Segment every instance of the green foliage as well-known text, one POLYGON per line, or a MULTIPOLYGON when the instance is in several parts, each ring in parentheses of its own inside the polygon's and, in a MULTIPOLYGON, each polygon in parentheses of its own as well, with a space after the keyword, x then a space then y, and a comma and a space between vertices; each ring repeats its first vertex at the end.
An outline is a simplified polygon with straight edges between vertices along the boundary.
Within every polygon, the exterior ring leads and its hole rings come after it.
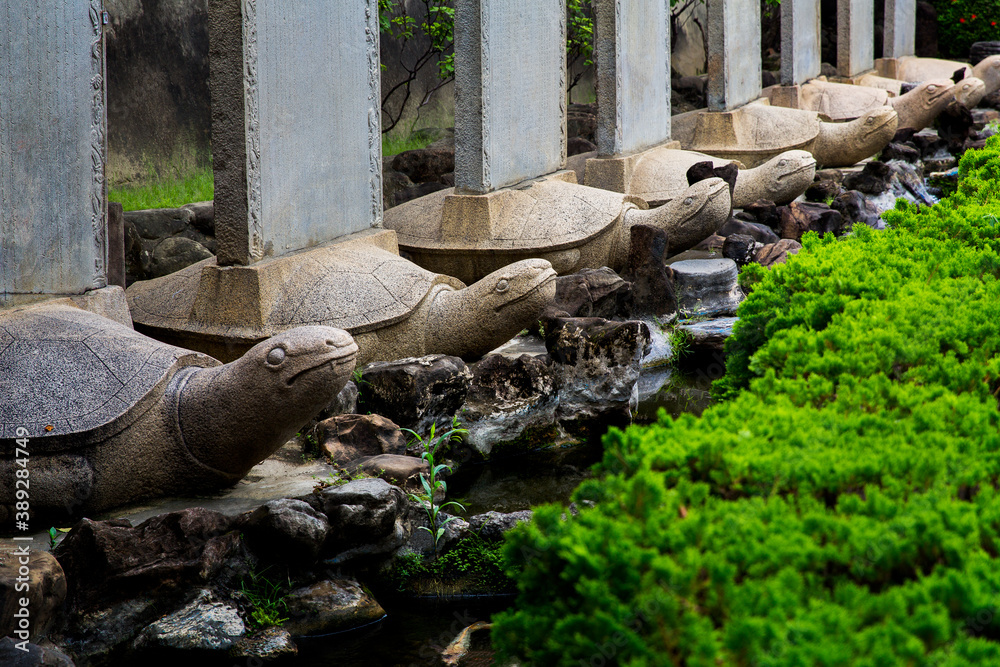
POLYGON ((461 441, 462 435, 469 432, 461 427, 457 414, 452 420, 452 429, 436 435, 436 424, 432 424, 426 441, 421 435, 410 429, 400 429, 413 435, 415 440, 425 449, 420 458, 427 462, 430 472, 429 476, 421 473, 420 478, 423 489, 422 493, 410 494, 411 499, 418 503, 426 512, 429 526, 419 526, 432 536, 435 554, 437 551, 439 542, 445 531, 445 526, 456 518, 455 516, 441 517, 442 512, 447 508, 456 508, 461 511, 465 509, 460 503, 453 501, 438 503, 435 499, 437 495, 445 496, 447 492, 447 483, 441 477, 445 470, 451 471, 451 466, 444 464, 435 464, 435 457, 442 454, 449 443, 461 441))
POLYGON ((394 566, 394 571, 400 591, 426 589, 421 584, 428 581, 433 582, 432 588, 446 587, 450 584, 458 585, 464 593, 489 593, 512 592, 515 583, 505 572, 502 554, 503 542, 489 542, 473 534, 458 542, 453 548, 433 559, 424 559, 418 552, 406 552, 397 557, 394 566))
POLYGON ((968 58, 971 45, 975 42, 996 40, 1000 30, 1000 5, 994 0, 931 0, 937 12, 938 36, 938 45, 942 57, 954 58, 964 61, 968 58))
POLYGON ((121 203, 125 211, 139 210, 155 208, 175 208, 190 203, 214 199, 214 178, 211 166, 188 173, 187 175, 168 178, 159 178, 151 173, 148 181, 142 184, 125 184, 109 188, 107 200, 121 203))
POLYGON ((962 160, 959 192, 937 206, 920 210, 904 204, 885 216, 893 228, 880 234, 860 225, 844 240, 807 235, 802 252, 764 273, 739 312, 741 320, 729 345, 728 375, 717 389, 729 400, 705 411, 702 417, 660 418, 656 425, 608 432, 600 479, 587 480, 575 492, 578 516, 553 506, 536 509, 534 521, 511 532, 505 548, 506 563, 519 574, 519 600, 495 621, 494 642, 503 656, 534 664, 739 666, 848 665, 993 665, 1000 659, 1000 493, 1000 325, 1000 258, 997 247, 998 226, 986 218, 1000 215, 1000 137, 962 160))
POLYGON ((274 582, 266 576, 268 568, 259 571, 252 567, 247 576, 240 584, 240 590, 250 606, 250 621, 253 626, 258 629, 282 625, 289 618, 282 616, 283 612, 287 612, 285 597, 291 587, 289 580, 284 584, 274 582))

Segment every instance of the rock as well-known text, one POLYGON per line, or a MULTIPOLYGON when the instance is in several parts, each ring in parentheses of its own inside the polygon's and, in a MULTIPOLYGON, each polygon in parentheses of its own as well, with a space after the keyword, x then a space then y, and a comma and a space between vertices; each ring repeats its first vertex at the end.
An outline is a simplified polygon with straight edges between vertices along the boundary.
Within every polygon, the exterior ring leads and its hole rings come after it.
POLYGON ((920 152, 914 146, 903 143, 890 143, 880 154, 881 161, 897 160, 901 160, 912 163, 917 163, 920 158, 920 152))
POLYGON ((386 615, 384 610, 370 594, 363 590, 358 582, 350 579, 327 579, 308 586, 294 590, 285 597, 287 614, 289 619, 284 626, 292 636, 305 636, 325 634, 349 630, 377 621, 386 615))
POLYGON ((31 632, 30 637, 43 636, 56 624, 67 596, 67 581, 62 567, 53 555, 44 551, 30 549, 25 546, 5 542, 0 549, 0 637, 11 636, 21 641, 29 639, 26 630, 31 632), (20 628, 21 618, 27 618, 28 628, 20 628), (26 609, 20 604, 23 599, 29 600, 26 609), (27 590, 17 590, 25 584, 29 586, 27 590))
POLYGON ((256 659, 265 662, 269 662, 297 655, 298 649, 293 640, 290 632, 282 627, 269 627, 253 637, 245 637, 239 640, 230 650, 230 657, 239 659, 248 658, 248 665, 255 664, 250 661, 256 659))
POLYGON ((150 278, 157 278, 176 272, 193 264, 213 256, 212 252, 198 242, 185 237, 170 237, 164 239, 154 246, 151 256, 151 262, 148 274, 150 278))
POLYGON ((126 278, 127 285, 137 280, 144 280, 149 277, 148 273, 152 262, 151 253, 144 245, 134 225, 128 222, 124 223, 124 251, 126 278))
POLYGON ((780 217, 777 211, 777 206, 773 201, 765 200, 759 200, 744 209, 744 212, 748 213, 755 217, 758 224, 761 224, 771 229, 777 229, 780 225, 780 217))
POLYGON ((75 606, 95 604, 104 599, 122 599, 137 595, 149 596, 150 592, 186 591, 193 585, 201 585, 212 580, 222 572, 227 560, 241 552, 239 533, 231 532, 234 520, 220 513, 200 508, 190 508, 156 516, 134 527, 126 520, 93 521, 89 519, 79 521, 53 552, 65 571, 68 584, 68 598, 75 606))
POLYGON ((459 541, 469 536, 469 524, 462 518, 443 512, 438 513, 438 526, 444 528, 444 532, 438 540, 436 551, 432 537, 429 531, 430 525, 425 509, 416 504, 411 502, 409 519, 414 528, 404 548, 428 556, 432 556, 446 552, 459 541))
POLYGON ((845 226, 849 226, 856 222, 861 222, 875 229, 884 229, 885 225, 876 206, 859 192, 854 190, 848 190, 837 197, 831 204, 831 208, 841 213, 845 226))
MULTIPOLYGON (((721 253, 722 248, 725 242, 725 237, 721 236, 718 234, 713 234, 705 239, 694 247, 692 250, 696 251, 713 252, 721 253)), ((687 252, 680 254, 686 256, 687 252)))
POLYGON ((454 172, 450 172, 440 175, 439 182, 448 187, 455 187, 455 176, 454 172))
POLYGON ((841 190, 840 184, 832 180, 825 179, 813 182, 804 193, 806 200, 813 202, 826 202, 836 196, 841 190))
POLYGON ((61 640, 68 651, 84 664, 109 664, 109 658, 125 645, 131 644, 143 629, 163 615, 165 609, 170 609, 183 604, 186 596, 180 594, 164 599, 157 590, 156 597, 148 595, 105 606, 91 606, 85 611, 74 613, 70 618, 70 623, 61 640))
POLYGON ((803 233, 810 231, 815 231, 822 234, 829 232, 840 235, 843 225, 842 215, 825 204, 798 202, 791 202, 788 206, 780 207, 781 225, 780 237, 800 241, 803 233))
POLYGON ((181 609, 160 619, 146 627, 134 643, 137 648, 155 647, 182 650, 217 651, 227 651, 246 634, 246 628, 237 608, 230 603, 214 601, 210 592, 203 589, 194 601, 181 609))
POLYGON ((891 170, 884 162, 872 161, 865 164, 861 171, 848 174, 844 177, 843 185, 846 190, 856 190, 869 195, 877 195, 889 190, 890 186, 891 170))
POLYGON ((735 234, 748 236, 757 241, 763 243, 770 243, 778 241, 778 237, 768 225, 753 222, 749 222, 733 217, 719 230, 719 235, 723 237, 728 237, 735 234))
POLYGON ((957 165, 957 160, 952 154, 944 153, 931 157, 927 157, 923 158, 924 167, 929 172, 941 172, 946 171, 957 165))
POLYGON ((631 285, 607 266, 597 269, 584 269, 576 273, 556 278, 556 296, 543 315, 542 319, 553 317, 597 317, 611 319, 624 309, 631 291, 631 285))
POLYGON ((74 667, 74 663, 70 657, 57 649, 50 647, 44 647, 34 644, 15 640, 9 637, 2 637, 0 641, 0 665, 7 667, 74 667))
POLYGON ((567 156, 571 156, 591 152, 597 150, 597 146, 593 143, 582 137, 577 136, 568 139, 567 146, 567 156))
POLYGON ((375 362, 362 368, 362 392, 359 409, 385 416, 400 426, 424 435, 428 432, 431 424, 435 423, 439 426, 450 425, 453 416, 458 413, 467 395, 472 375, 465 363, 457 357, 438 354, 387 362, 375 362))
POLYGON ((959 146, 967 139, 974 130, 974 120, 970 110, 960 103, 953 102, 937 117, 937 124, 938 136, 949 143, 949 149, 959 146))
POLYGON ((403 543, 409 531, 405 521, 408 508, 405 495, 402 490, 380 479, 361 479, 339 486, 329 487, 320 492, 318 501, 327 517, 330 525, 325 551, 337 554, 332 560, 340 562, 357 556, 391 552, 403 543))
POLYGON ((704 260, 685 260, 671 264, 675 277, 675 286, 680 312, 684 317, 734 315, 739 304, 745 298, 737 282, 738 274, 736 263, 731 259, 706 259, 704 260))
POLYGON ((333 400, 316 416, 319 421, 343 414, 352 414, 357 413, 357 406, 359 395, 359 391, 357 386, 352 379, 345 384, 343 388, 333 400))
POLYGON ((733 260, 739 268, 754 260, 756 242, 753 238, 747 235, 739 234, 733 234, 727 237, 722 249, 723 257, 733 260))
POLYGON ((324 514, 301 500, 285 498, 270 501, 241 517, 238 526, 243 532, 252 551, 270 561, 291 562, 310 564, 316 561, 330 529, 329 522, 324 514))
POLYGON ((462 442, 485 457, 490 454, 495 444, 512 442, 527 432, 535 431, 544 432, 555 422, 558 403, 556 372, 549 357, 543 355, 539 358, 523 354, 515 359, 497 354, 488 356, 473 366, 473 377, 463 415, 463 425, 468 431, 462 442))
POLYGON ((969 63, 974 66, 987 57, 1000 54, 1000 41, 982 41, 971 44, 969 55, 969 63))
MULTIPOLYGON (((837 183, 842 183, 844 175, 841 169, 826 168, 828 169, 822 169, 815 172, 814 180, 818 181, 821 180, 831 180, 837 183)), ((910 130, 906 130, 908 131, 913 132, 910 130)))
POLYGON ((570 104, 567 109, 567 138, 580 137, 592 143, 596 143, 597 114, 596 105, 590 104, 570 104))
POLYGON ((441 175, 455 171, 455 158, 454 149, 442 148, 424 148, 406 151, 396 155, 391 164, 393 170, 404 174, 410 178, 413 183, 421 183, 433 181, 439 181, 441 175))
POLYGON ((638 224, 631 227, 630 248, 628 257, 622 273, 622 279, 631 283, 630 299, 627 300, 624 315, 632 319, 646 316, 659 317, 667 317, 677 311, 677 302, 675 297, 671 269, 665 267, 664 262, 668 247, 668 236, 664 230, 646 225, 638 224))
POLYGON ((802 245, 798 241, 787 239, 782 239, 776 243, 767 245, 758 249, 754 260, 766 268, 769 268, 775 264, 786 262, 788 254, 795 254, 801 249, 802 245))
POLYGON ((215 236, 214 211, 214 200, 196 202, 184 205, 182 209, 190 211, 194 217, 191 223, 198 231, 208 236, 215 236))
POLYGON ((469 522, 469 529, 484 540, 495 541, 503 539, 504 534, 520 523, 532 521, 533 513, 530 509, 508 513, 502 513, 491 511, 470 517, 469 522))
POLYGON ((337 464, 344 465, 359 458, 387 454, 405 454, 408 438, 392 420, 377 414, 346 414, 332 417, 319 423, 314 431, 324 454, 337 464))
POLYGON ((402 193, 414 185, 407 175, 394 170, 387 166, 384 166, 383 171, 382 185, 383 191, 383 205, 386 210, 397 204, 396 198, 398 193, 402 193))
POLYGON ((194 226, 196 215, 192 210, 185 208, 165 208, 130 211, 124 213, 126 223, 130 223, 135 227, 141 238, 148 240, 160 240, 180 234, 194 226))
POLYGON ((713 161, 704 161, 692 165, 687 171, 686 176, 689 186, 706 179, 714 177, 722 178, 729 186, 731 200, 734 195, 739 168, 733 163, 728 163, 721 166, 715 167, 713 161))
POLYGON ((413 493, 421 491, 422 487, 419 477, 421 473, 428 475, 430 471, 428 464, 422 459, 412 456, 389 454, 383 454, 374 456, 366 456, 351 462, 348 466, 349 472, 359 471, 369 476, 379 478, 413 493))
POLYGON ((688 336, 692 350, 722 351, 726 340, 732 335, 734 324, 738 321, 738 317, 725 317, 690 323, 682 323, 677 326, 678 330, 684 332, 688 336))
POLYGON ((398 206, 404 203, 444 189, 449 186, 437 181, 429 181, 398 190, 392 195, 392 206, 398 206))

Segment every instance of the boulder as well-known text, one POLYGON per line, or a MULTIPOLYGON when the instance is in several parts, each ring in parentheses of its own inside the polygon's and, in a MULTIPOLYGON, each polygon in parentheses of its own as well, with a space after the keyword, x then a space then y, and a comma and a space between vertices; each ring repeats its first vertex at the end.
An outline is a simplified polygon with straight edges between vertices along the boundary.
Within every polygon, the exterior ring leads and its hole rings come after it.
POLYGON ((301 500, 285 498, 270 501, 241 517, 238 524, 253 552, 271 561, 290 562, 309 564, 315 562, 326 539, 330 528, 326 515, 301 500))
POLYGON ((582 137, 576 136, 568 139, 567 146, 567 156, 571 156, 581 154, 592 152, 597 150, 597 146, 590 141, 582 137))
POLYGON ((724 317, 695 322, 678 324, 677 329, 687 335, 692 350, 719 352, 723 351, 725 342, 732 334, 734 325, 739 318, 733 317, 724 317))
POLYGON ((607 266, 597 269, 584 269, 576 273, 557 277, 555 298, 542 316, 543 320, 553 317, 597 317, 611 319, 621 312, 630 295, 631 285, 607 266))
POLYGON ((758 249, 755 256, 755 261, 768 269, 775 264, 787 262, 787 255, 796 253, 803 247, 798 241, 787 239, 782 239, 776 243, 767 245, 758 249))
POLYGON ((497 541, 503 538, 504 534, 520 523, 532 521, 533 513, 530 509, 507 513, 491 511, 471 517, 468 522, 470 530, 484 540, 497 541))
POLYGON ((236 606, 227 602, 215 601, 209 591, 203 589, 196 599, 181 609, 165 616, 146 627, 135 641, 136 648, 161 648, 181 650, 217 651, 227 651, 246 634, 246 627, 236 606))
POLYGON ((359 397, 359 391, 357 385, 352 381, 348 381, 343 388, 333 400, 318 414, 317 419, 321 421, 339 415, 357 413, 357 405, 359 397))
POLYGON ((44 636, 55 624, 62 612, 67 595, 66 575, 57 559, 50 553, 15 544, 4 543, 0 549, 0 636, 14 636, 21 640, 29 638, 19 634, 15 635, 15 630, 20 630, 19 621, 15 614, 23 614, 21 600, 28 599, 27 609, 30 637, 44 636), (18 584, 27 584, 28 590, 18 590, 18 584))
POLYGON ((840 184, 830 179, 824 179, 822 180, 814 181, 806 190, 804 194, 806 200, 813 202, 826 202, 836 196, 842 189, 840 184))
POLYGON ((739 268, 753 261, 757 243, 753 238, 747 235, 739 234, 733 234, 727 237, 722 249, 723 257, 733 260, 739 268))
POLYGON ((194 217, 190 223, 195 229, 208 236, 215 236, 214 211, 214 200, 196 202, 184 205, 182 209, 190 211, 194 217))
POLYGON ((325 551, 336 554, 332 560, 338 562, 358 556, 391 552, 403 543, 409 531, 409 527, 405 521, 408 508, 404 491, 380 479, 363 479, 324 489, 319 493, 318 502, 327 516, 330 526, 325 551))
POLYGON ((319 423, 314 431, 320 444, 322 452, 335 463, 344 465, 363 457, 369 457, 384 454, 405 454, 408 438, 392 420, 377 414, 345 414, 332 417, 319 423))
POLYGON ((392 206, 398 206, 404 203, 449 187, 443 183, 436 181, 429 181, 400 189, 393 194, 392 199, 392 206))
POLYGON ((916 164, 920 159, 920 151, 913 146, 906 143, 890 143, 880 154, 881 161, 900 160, 916 164))
POLYGON ((888 165, 879 161, 872 161, 865 164, 860 172, 855 172, 845 175, 843 182, 843 187, 848 190, 854 190, 871 195, 878 195, 889 190, 892 172, 888 165))
POLYGON ((74 662, 70 657, 61 651, 52 647, 43 647, 32 643, 24 642, 3 636, 0 640, 0 665, 7 667, 74 667, 74 662))
POLYGON ((773 230, 780 226, 780 217, 775 202, 768 200, 759 200, 744 208, 744 212, 751 214, 756 218, 756 222, 765 226, 773 230))
POLYGON ((407 175, 393 170, 386 166, 383 170, 382 189, 383 187, 383 206, 385 210, 397 205, 396 198, 397 194, 405 191, 414 185, 407 175))
POLYGON ((790 204, 779 208, 781 220, 781 227, 780 234, 782 238, 800 241, 803 234, 808 231, 815 231, 821 234, 832 232, 838 235, 842 232, 843 222, 841 214, 824 204, 800 202, 791 202, 790 204))
POLYGON ((621 275, 622 279, 631 283, 630 297, 626 301, 624 315, 629 318, 650 317, 668 317, 676 312, 677 306, 671 269, 665 267, 664 262, 668 247, 668 238, 665 230, 642 224, 637 224, 630 228, 630 248, 626 263, 621 275))
POLYGON ((728 237, 735 234, 746 235, 761 243, 771 243, 777 241, 778 237, 768 225, 756 222, 749 222, 732 216, 719 230, 719 235, 723 237, 728 237))
POLYGON ((369 476, 379 478, 413 493, 421 491, 420 473, 429 474, 430 470, 428 465, 423 459, 413 456, 386 454, 371 456, 366 456, 353 461, 348 466, 350 472, 359 471, 369 476))
POLYGON ((832 209, 840 212, 847 226, 860 221, 874 229, 884 229, 885 225, 876 206, 859 192, 854 190, 848 190, 837 197, 831 204, 832 209))
POLYGON ((406 175, 414 183, 422 183, 434 181, 439 181, 441 176, 446 173, 454 172, 455 166, 455 154, 453 148, 424 148, 402 152, 394 157, 391 164, 393 170, 406 175))
POLYGON ((158 278, 181 270, 186 267, 213 256, 212 252, 202 244, 189 238, 179 236, 166 238, 162 240, 153 247, 150 266, 148 274, 149 278, 158 278))
POLYGON ((292 591, 285 597, 286 609, 289 619, 283 626, 294 636, 305 636, 326 634, 345 631, 377 621, 386 615, 384 610, 372 596, 363 589, 358 582, 350 579, 328 579, 292 591))
POLYGON ((416 358, 409 358, 387 362, 375 362, 364 367, 362 371, 360 409, 384 416, 401 426, 425 435, 435 422, 439 427, 449 425, 465 401, 472 375, 465 363, 459 357, 437 354, 416 358))
POLYGON ((269 627, 252 637, 244 637, 237 641, 229 652, 230 657, 240 659, 248 658, 247 665, 254 665, 254 659, 258 662, 269 662, 298 655, 298 649, 292 638, 291 633, 284 627, 269 627))
POLYGON ((694 259, 672 263, 680 313, 685 317, 734 315, 739 304, 745 298, 738 284, 738 272, 736 263, 731 259, 694 259))

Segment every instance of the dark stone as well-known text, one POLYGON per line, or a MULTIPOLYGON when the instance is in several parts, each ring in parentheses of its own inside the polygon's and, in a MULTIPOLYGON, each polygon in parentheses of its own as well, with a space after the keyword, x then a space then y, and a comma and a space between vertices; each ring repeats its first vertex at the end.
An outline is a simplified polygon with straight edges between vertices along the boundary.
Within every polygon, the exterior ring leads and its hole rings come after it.
POLYGON ((729 237, 735 234, 746 235, 761 243, 771 243, 777 241, 778 237, 769 226, 755 222, 748 222, 732 217, 719 230, 718 235, 724 237, 729 237))
POLYGON ((299 651, 287 629, 280 627, 272 626, 261 631, 252 637, 241 638, 230 650, 230 657, 239 659, 248 658, 246 665, 262 664, 297 655, 299 651))
POLYGON ((148 240, 158 240, 177 235, 182 233, 194 226, 195 214, 190 210, 183 208, 175 208, 171 209, 150 209, 124 212, 126 222, 131 223, 142 238, 148 240))
POLYGON ((534 401, 556 391, 555 380, 549 359, 533 357, 525 354, 513 359, 496 353, 485 357, 474 366, 473 380, 468 395, 468 403, 473 404, 485 402, 508 402, 526 399, 534 401))
POLYGON ((890 143, 887 147, 882 150, 880 157, 881 161, 897 160, 901 160, 912 163, 917 163, 920 158, 920 153, 914 146, 903 143, 890 143))
POLYGON ((215 236, 214 211, 214 201, 210 200, 206 201, 185 204, 182 208, 191 211, 193 218, 192 224, 196 230, 208 236, 215 236))
POLYGON ((814 181, 804 192, 806 200, 813 202, 826 202, 836 196, 841 190, 841 185, 831 179, 814 181))
POLYGON ((421 434, 428 433, 431 423, 437 423, 439 427, 449 425, 453 416, 458 413, 467 396, 472 375, 464 361, 457 357, 444 355, 431 355, 423 357, 372 363, 362 369, 362 387, 359 409, 363 411, 383 415, 402 427, 411 429, 421 434))
POLYGON ((592 104, 570 104, 567 109, 567 138, 580 137, 592 143, 596 143, 597 114, 596 105, 592 104))
POLYGON ((430 470, 428 465, 423 459, 413 456, 386 454, 363 457, 351 462, 347 467, 350 473, 360 472, 366 475, 382 479, 415 494, 423 489, 419 478, 421 473, 429 474, 430 470))
POLYGON ((896 131, 890 144, 899 144, 911 142, 914 136, 917 132, 914 128, 901 128, 896 131))
POLYGON ((739 169, 734 163, 729 163, 715 168, 712 161, 697 162, 686 171, 686 176, 689 186, 706 179, 714 177, 722 178, 729 186, 731 198, 733 196, 739 169))
POLYGON ((449 172, 445 174, 442 174, 438 181, 449 187, 455 187, 455 176, 454 172, 449 172))
POLYGON ((438 181, 444 173, 454 172, 455 166, 454 149, 438 148, 422 148, 403 152, 395 156, 391 164, 392 169, 406 175, 415 183, 438 181))
POLYGON ((831 208, 841 213, 846 227, 856 222, 861 222, 875 229, 884 229, 885 226, 875 205, 862 194, 855 190, 848 190, 837 197, 831 204, 831 208))
POLYGON ((344 414, 329 418, 319 423, 314 430, 322 452, 335 463, 343 465, 360 458, 385 454, 405 454, 408 438, 392 420, 377 414, 344 414))
POLYGON ((78 522, 53 552, 66 572, 68 587, 68 600, 75 605, 93 605, 105 599, 126 599, 133 596, 148 596, 170 591, 184 592, 211 580, 222 572, 227 560, 240 553, 240 535, 232 530, 234 519, 217 512, 199 508, 190 508, 156 516, 134 527, 126 520, 93 521, 85 518, 78 522))
POLYGON ((107 252, 108 256, 107 265, 107 282, 109 286, 116 285, 123 288, 127 287, 126 278, 125 231, 123 206, 119 203, 109 202, 107 206, 107 252))
POLYGON ((383 172, 382 184, 383 194, 383 205, 385 209, 391 208, 399 203, 396 199, 397 194, 401 193, 413 187, 413 183, 407 175, 392 169, 388 167, 384 167, 383 172))
POLYGON ((503 513, 492 511, 470 517, 469 522, 470 530, 481 538, 488 541, 498 541, 503 539, 504 534, 523 522, 531 522, 534 513, 529 509, 508 513, 503 513))
POLYGON ((679 324, 676 328, 687 335, 689 341, 690 349, 694 351, 723 352, 726 340, 732 335, 738 317, 723 317, 712 319, 679 324))
POLYGON ((748 213, 755 217, 757 223, 767 226, 773 230, 779 228, 780 224, 780 217, 778 213, 776 204, 772 201, 768 200, 759 200, 744 208, 744 212, 748 213))
POLYGON ((244 534, 252 551, 266 560, 274 562, 295 562, 309 564, 316 562, 330 528, 326 516, 303 501, 287 498, 270 501, 240 517, 237 526, 244 534))
POLYGON ((908 93, 917 88, 921 84, 918 82, 900 82, 900 95, 904 95, 908 93))
POLYGON ((732 234, 726 238, 722 251, 723 257, 734 260, 739 268, 753 261, 755 253, 756 242, 751 236, 740 234, 732 234))
POLYGON ((608 267, 597 269, 584 269, 574 274, 558 277, 556 281, 556 293, 552 304, 548 306, 540 319, 544 321, 553 317, 600 317, 606 319, 612 319, 625 308, 630 298, 631 285, 608 267))
POLYGON ((294 636, 305 636, 326 634, 346 631, 376 621, 385 616, 385 612, 375 599, 356 581, 349 579, 328 579, 291 591, 285 599, 288 620, 284 627, 294 636))
POLYGON ((776 243, 767 245, 757 250, 755 261, 768 269, 775 264, 787 262, 787 255, 798 253, 802 246, 798 241, 787 239, 782 239, 776 243))
POLYGON ((148 273, 149 278, 161 277, 175 272, 208 258, 213 257, 213 253, 206 247, 194 240, 181 236, 164 238, 154 246, 151 255, 151 261, 148 273))
POLYGON ((405 493, 400 489, 381 479, 362 479, 327 488, 320 492, 318 501, 330 524, 325 551, 337 554, 337 561, 367 554, 388 553, 401 545, 408 532, 404 522, 408 509, 405 493))
POLYGON ((558 318, 553 320, 551 328, 546 330, 545 343, 549 355, 556 363, 568 366, 582 365, 593 360, 601 360, 606 366, 621 366, 633 363, 637 349, 644 350, 639 358, 647 352, 650 343, 649 333, 645 324, 641 322, 611 322, 598 318, 558 318))
POLYGON ((934 6, 931 2, 919 1, 916 6, 915 46, 916 56, 936 58, 939 54, 938 49, 938 36, 937 13, 934 6))
POLYGON ((146 280, 149 276, 148 272, 152 262, 151 253, 144 245, 134 225, 126 221, 124 225, 124 250, 126 281, 128 285, 138 280, 146 280))
POLYGON ((949 151, 953 153, 961 153, 961 147, 965 140, 974 132, 975 124, 972 114, 968 108, 958 102, 953 102, 938 116, 936 125, 939 137, 948 143, 949 151))
POLYGON ((31 643, 24 645, 27 651, 17 647, 22 644, 20 640, 16 640, 9 637, 5 637, 0 640, 0 665, 7 667, 74 667, 74 663, 70 657, 58 650, 50 647, 44 647, 31 643))
POLYGON ((333 400, 317 415, 316 420, 321 421, 339 415, 357 413, 357 408, 359 393, 357 385, 352 381, 348 381, 343 388, 333 400))
POLYGON ((691 249, 691 250, 710 252, 720 252, 725 242, 725 237, 716 233, 704 239, 691 249))
POLYGON ((1000 41, 982 41, 973 43, 970 49, 969 58, 970 63, 973 67, 986 58, 993 55, 1000 55, 1000 41))
POLYGON ((980 103, 980 107, 989 107, 1000 110, 1000 90, 999 90, 985 96, 980 103))
POLYGON ((814 181, 823 180, 830 180, 839 184, 843 182, 844 173, 840 169, 830 168, 816 170, 814 177, 814 181))
POLYGON ((397 206, 409 201, 446 188, 447 186, 440 182, 433 181, 418 184, 396 191, 392 197, 393 206, 397 206))
POLYGON ((762 88, 766 88, 770 86, 778 85, 780 81, 779 77, 775 73, 771 71, 766 69, 762 69, 762 88))
POLYGON ((889 190, 892 171, 884 162, 876 161, 867 162, 861 171, 849 173, 844 176, 843 187, 848 190, 856 190, 869 195, 877 195, 889 190))
POLYGON ((838 235, 842 232, 843 222, 842 215, 825 204, 796 202, 792 201, 789 205, 780 207, 781 225, 781 238, 792 239, 800 242, 803 232, 814 231, 821 235, 830 232, 838 235))
POLYGON ((27 598, 31 637, 43 636, 54 626, 62 611, 62 607, 67 595, 67 583, 65 573, 56 558, 49 552, 26 548, 26 556, 13 547, 9 548, 5 546, 0 553, 0 638, 6 635, 17 636, 14 631, 19 629, 15 614, 22 611, 20 599, 27 598), (19 572, 23 566, 29 569, 26 577, 19 572), (24 583, 28 586, 27 590, 18 590, 24 583))
POLYGON ((664 230, 647 225, 637 224, 630 229, 630 249, 622 275, 623 279, 632 283, 631 296, 626 305, 626 317, 633 318, 647 316, 667 317, 677 311, 677 304, 673 286, 672 271, 663 264, 668 250, 668 237, 664 230))
POLYGON ((568 139, 567 146, 567 156, 571 156, 596 151, 598 147, 590 141, 581 137, 577 136, 568 139))

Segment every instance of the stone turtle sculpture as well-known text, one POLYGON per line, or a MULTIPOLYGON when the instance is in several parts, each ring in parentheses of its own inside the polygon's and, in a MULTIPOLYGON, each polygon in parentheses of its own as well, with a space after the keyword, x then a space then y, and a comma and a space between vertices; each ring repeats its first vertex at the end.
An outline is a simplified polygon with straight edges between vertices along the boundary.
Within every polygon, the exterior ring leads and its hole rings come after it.
POLYGON ((991 94, 1000 89, 1000 55, 995 55, 985 58, 971 68, 967 63, 933 58, 913 57, 904 57, 895 60, 895 79, 910 82, 920 82, 933 79, 952 79, 957 71, 961 70, 964 78, 974 77, 983 81, 985 86, 983 96, 991 94))
POLYGON ((714 233, 728 218, 732 208, 729 186, 720 178, 710 178, 689 187, 682 196, 652 210, 642 198, 577 184, 573 172, 560 173, 485 195, 457 195, 453 188, 439 191, 385 211, 385 227, 396 230, 400 248, 422 267, 472 281, 510 262, 527 257, 546 259, 560 276, 586 268, 609 267, 617 271, 624 267, 630 244, 630 227, 643 223, 666 231, 671 253, 687 249, 714 233), (476 217, 475 208, 489 207, 491 215, 476 217))
POLYGON ((12 519, 18 508, 16 494, 21 470, 27 469, 30 512, 41 515, 74 516, 99 511, 147 497, 215 489, 236 483, 254 466, 280 447, 339 392, 354 370, 357 346, 346 332, 328 327, 297 328, 258 344, 235 362, 224 365, 208 356, 155 341, 118 322, 69 305, 50 303, 0 313, 0 509, 0 518, 12 519))
POLYGON ((946 79, 926 81, 903 95, 893 96, 886 90, 864 86, 829 82, 817 78, 801 85, 799 95, 800 108, 817 112, 833 121, 853 120, 881 107, 888 106, 895 110, 899 119, 897 129, 908 128, 919 130, 930 125, 947 106, 956 99, 956 95, 964 86, 975 87, 975 79, 957 85, 946 79))
MULTIPOLYGON (((439 353, 475 359, 504 343, 534 321, 555 295, 555 273, 549 263, 535 258, 503 266, 470 287, 452 277, 431 272, 390 251, 372 245, 360 244, 354 246, 324 245, 295 255, 294 271, 280 271, 278 281, 267 286, 272 298, 265 336, 290 328, 311 324, 334 326, 350 332, 359 348, 358 364, 439 353)), ((163 278, 135 283, 126 291, 136 327, 158 338, 212 352, 213 356, 227 357, 258 342, 262 327, 230 325, 199 316, 198 292, 203 265, 216 260, 210 259, 163 278)))
POLYGON ((822 121, 816 112, 771 106, 764 99, 727 112, 695 111, 673 116, 671 133, 684 149, 702 152, 716 157, 737 160, 749 167, 755 167, 788 150, 798 149, 810 152, 821 167, 850 166, 880 151, 890 142, 897 129, 898 117, 895 111, 887 106, 875 109, 852 121, 839 123, 822 121))

